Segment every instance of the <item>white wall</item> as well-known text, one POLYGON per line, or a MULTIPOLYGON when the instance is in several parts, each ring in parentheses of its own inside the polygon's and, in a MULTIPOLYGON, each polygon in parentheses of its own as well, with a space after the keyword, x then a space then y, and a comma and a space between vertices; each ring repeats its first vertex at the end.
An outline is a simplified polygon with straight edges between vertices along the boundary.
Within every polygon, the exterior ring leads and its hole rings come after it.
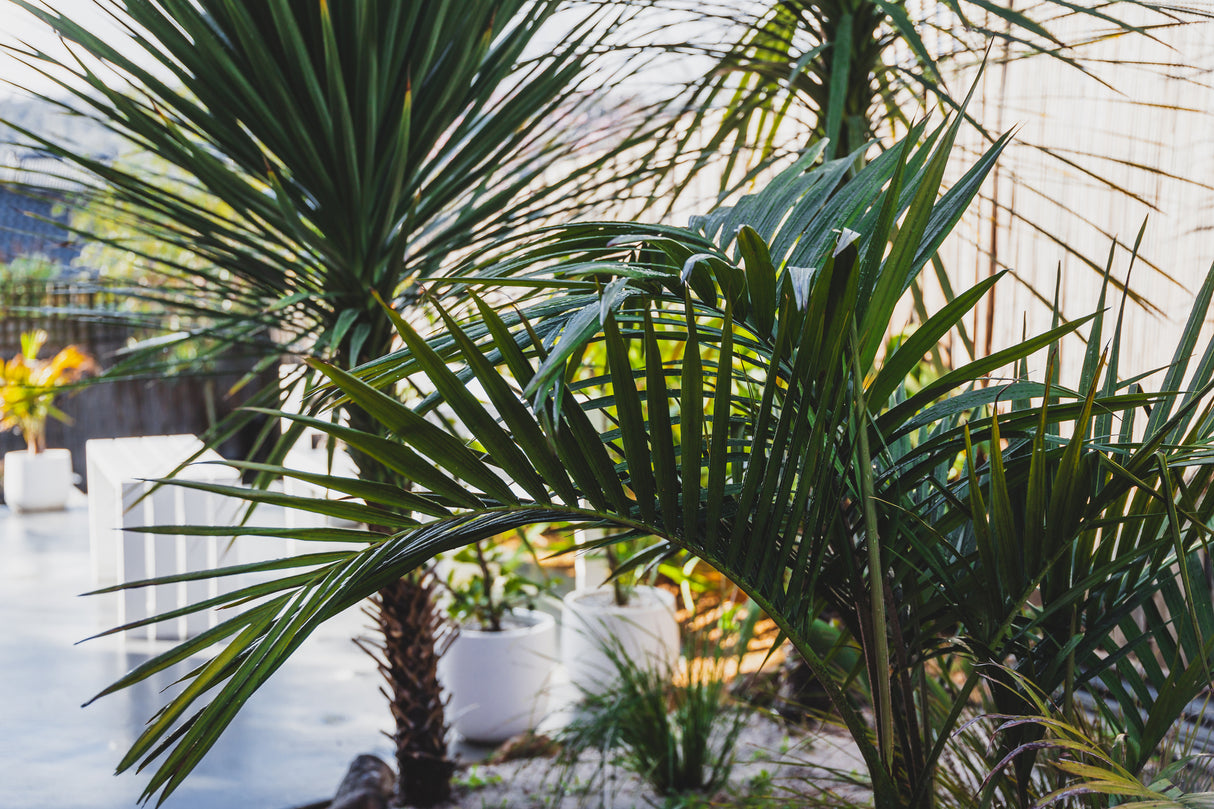
MULTIPOLYGON (((1163 365, 1170 357, 1196 292, 1214 258, 1214 29, 1207 23, 1154 30, 1155 41, 1143 36, 1128 36, 1086 46, 1080 51, 1093 76, 1042 56, 999 65, 1002 52, 996 48, 971 110, 991 129, 1020 128, 984 191, 984 200, 969 213, 943 254, 957 288, 972 284, 993 270, 987 251, 995 239, 999 268, 1012 268, 1017 276, 997 286, 992 312, 985 305, 968 324, 981 346, 989 339, 994 350, 1018 341, 1026 320, 1029 333, 1050 327, 1049 308, 1034 297, 1029 285, 1050 298, 1061 266, 1060 304, 1066 317, 1078 317, 1095 309, 1101 278, 1086 262, 1103 267, 1114 238, 1130 247, 1144 218, 1150 216, 1139 262, 1130 283, 1154 307, 1128 306, 1122 376, 1163 365), (1003 208, 992 231, 993 195, 1003 208)), ((980 138, 972 134, 962 138, 957 167, 971 163, 981 147, 980 138)), ((1083 348, 1064 350, 1064 381, 1075 376, 1083 348)), ((1119 250, 1113 266, 1114 278, 1125 280, 1129 252, 1119 250)), ((1080 41, 1085 33, 1072 25, 1063 40, 1080 41)), ((967 77, 955 77, 954 93, 964 89, 967 77)), ((1120 295, 1109 300, 1115 311, 1120 295)))

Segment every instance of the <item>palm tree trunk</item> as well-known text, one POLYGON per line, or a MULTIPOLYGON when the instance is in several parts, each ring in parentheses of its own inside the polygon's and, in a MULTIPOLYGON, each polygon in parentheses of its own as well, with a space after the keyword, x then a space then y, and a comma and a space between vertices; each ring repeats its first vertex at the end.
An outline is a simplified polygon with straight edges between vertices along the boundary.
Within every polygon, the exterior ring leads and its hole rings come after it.
POLYGON ((375 649, 362 646, 376 660, 387 683, 386 691, 395 723, 394 735, 398 775, 395 804, 402 806, 431 807, 449 798, 455 763, 447 757, 446 742, 445 704, 437 676, 437 661, 453 636, 433 604, 433 581, 430 575, 414 573, 383 589, 371 601, 373 608, 366 611, 377 623, 382 635, 382 647, 375 649))
MULTIPOLYGON (((437 673, 437 662, 455 635, 435 605, 433 578, 428 572, 414 572, 380 591, 366 611, 380 629, 383 646, 377 650, 362 646, 376 660, 388 684, 384 694, 389 698, 393 719, 398 777, 395 804, 402 806, 430 807, 449 798, 455 765, 447 756, 446 742, 445 701, 437 673)), ((350 452, 362 480, 390 482, 409 488, 409 482, 397 480, 381 463, 351 448, 350 452)), ((344 413, 353 428, 382 434, 383 428, 359 408, 347 408, 344 413)), ((382 344, 381 356, 391 350, 391 342, 384 336, 376 345, 382 344)), ((390 334, 386 316, 373 325, 390 334)), ((345 367, 353 367, 357 358, 344 356, 345 367)))

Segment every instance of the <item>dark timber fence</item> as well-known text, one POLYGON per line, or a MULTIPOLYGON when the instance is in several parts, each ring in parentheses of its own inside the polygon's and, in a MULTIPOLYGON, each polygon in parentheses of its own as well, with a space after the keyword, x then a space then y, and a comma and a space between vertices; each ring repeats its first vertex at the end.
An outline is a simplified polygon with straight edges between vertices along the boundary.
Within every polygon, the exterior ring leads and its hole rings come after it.
MULTIPOLYGON (((73 420, 69 425, 52 420, 47 427, 47 446, 71 449, 74 467, 83 482, 85 459, 84 444, 88 439, 163 434, 198 434, 242 404, 243 397, 228 394, 251 366, 250 359, 228 356, 212 367, 161 378, 97 382, 58 397, 55 404, 73 420)), ((20 352, 20 334, 39 328, 48 331, 48 341, 40 355, 44 360, 71 343, 94 357, 101 369, 112 367, 116 353, 132 340, 151 335, 151 331, 135 329, 128 323, 130 296, 116 286, 54 282, 0 284, 0 362, 20 352)), ((220 446, 220 453, 229 458, 247 458, 257 431, 253 427, 220 446)), ((18 434, 0 432, 0 453, 24 448, 24 441, 18 434)), ((245 385, 245 396, 258 388, 259 384, 245 385)))
POLYGON ((120 288, 108 285, 67 282, 16 282, 0 284, 0 357, 7 358, 20 351, 20 334, 40 328, 47 330, 50 338, 42 356, 51 356, 50 350, 73 344, 85 349, 101 361, 123 348, 134 333, 128 325, 116 321, 123 308, 124 296, 120 288))

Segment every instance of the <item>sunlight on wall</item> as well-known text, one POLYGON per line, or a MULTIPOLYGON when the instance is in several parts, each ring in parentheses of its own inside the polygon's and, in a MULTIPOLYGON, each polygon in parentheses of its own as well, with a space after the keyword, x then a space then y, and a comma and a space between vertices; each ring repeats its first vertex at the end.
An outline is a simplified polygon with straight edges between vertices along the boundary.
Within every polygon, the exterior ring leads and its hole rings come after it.
MULTIPOLYGON (((992 132, 1018 128, 1016 138, 985 187, 982 200, 963 221, 945 255, 954 285, 962 289, 997 269, 1011 268, 1017 277, 998 286, 992 307, 985 303, 968 324, 980 347, 1000 348, 1018 341, 1026 322, 1029 334, 1050 327, 1050 309, 1029 287, 1050 298, 1060 269, 1059 300, 1065 317, 1079 317, 1096 309, 1103 267, 1114 239, 1125 245, 1113 262, 1113 278, 1124 281, 1131 246, 1144 219, 1150 218, 1130 284, 1148 303, 1128 306, 1123 377, 1165 365, 1214 256, 1214 147, 1209 135, 1214 109, 1214 44, 1209 23, 1161 28, 1153 32, 1156 42, 1144 36, 1121 37, 1082 46, 1089 75, 1048 57, 1002 63, 1003 53, 993 52, 971 110, 992 132), (986 255, 995 246, 996 260, 986 255)), ((967 165, 984 144, 972 133, 963 137, 957 167, 967 165)), ((1082 362, 1081 349, 1064 352, 1063 379, 1082 362)), ((1070 29, 1062 39, 1075 42, 1100 33, 1070 29)), ((1115 316, 1121 294, 1116 294, 1106 304, 1115 316)))

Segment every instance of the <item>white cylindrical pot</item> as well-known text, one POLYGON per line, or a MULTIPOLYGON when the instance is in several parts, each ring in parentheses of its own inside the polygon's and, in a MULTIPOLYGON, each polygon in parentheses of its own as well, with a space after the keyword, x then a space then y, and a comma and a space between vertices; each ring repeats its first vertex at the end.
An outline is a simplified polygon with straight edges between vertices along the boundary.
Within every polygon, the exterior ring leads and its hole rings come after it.
POLYGON ((654 587, 640 586, 635 588, 627 605, 617 606, 611 587, 572 591, 565 596, 561 638, 561 657, 569 680, 574 686, 587 693, 602 693, 617 676, 612 654, 643 666, 673 671, 678 662, 680 647, 679 629, 675 613, 675 599, 671 593, 654 587))
POLYGON ((65 508, 73 480, 70 450, 64 449, 47 449, 34 455, 24 451, 7 452, 4 457, 4 488, 5 502, 14 512, 35 512, 61 510, 65 508))
POLYGON ((549 690, 557 659, 555 619, 547 613, 519 610, 505 617, 503 630, 499 632, 461 627, 457 637, 439 661, 439 678, 450 697, 446 713, 451 726, 466 740, 479 743, 498 743, 536 727, 546 714, 549 690))

